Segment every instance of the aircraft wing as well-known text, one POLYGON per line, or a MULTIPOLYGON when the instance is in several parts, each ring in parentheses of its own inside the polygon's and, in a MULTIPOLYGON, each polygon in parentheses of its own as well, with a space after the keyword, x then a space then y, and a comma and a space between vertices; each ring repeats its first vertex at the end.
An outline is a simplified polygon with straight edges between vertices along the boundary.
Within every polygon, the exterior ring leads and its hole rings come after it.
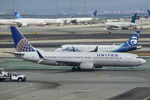
MULTIPOLYGON (((70 61, 72 60, 68 61, 66 61, 59 59, 61 60, 53 60, 54 61, 55 61, 60 64, 67 65, 78 65, 82 63, 78 61, 70 61)), ((40 59, 38 63, 40 63, 44 61, 48 61, 49 59, 44 58, 42 54, 37 50, 37 53, 40 59)), ((52 61, 52 60, 51 60, 51 61, 52 61)))

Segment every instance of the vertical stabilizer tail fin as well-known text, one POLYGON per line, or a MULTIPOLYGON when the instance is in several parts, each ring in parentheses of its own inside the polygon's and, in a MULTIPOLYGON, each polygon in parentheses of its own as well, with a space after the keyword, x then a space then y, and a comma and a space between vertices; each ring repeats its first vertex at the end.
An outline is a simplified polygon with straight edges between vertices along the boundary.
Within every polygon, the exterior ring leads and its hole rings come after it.
POLYGON ((138 40, 140 37, 140 30, 136 30, 132 35, 127 42, 128 45, 132 47, 136 47, 138 44, 138 40))
POLYGON ((89 52, 98 52, 98 46, 96 46, 96 48, 92 51, 89 52))
POLYGON ((15 26, 12 26, 10 27, 12 35, 14 41, 14 45, 17 52, 31 52, 35 51, 35 48, 33 47, 32 46, 26 39, 23 35, 15 26))
POLYGON ((149 17, 150 15, 150 10, 148 8, 147 10, 149 17))
POLYGON ((140 30, 136 30, 131 36, 128 41, 122 44, 121 43, 122 47, 136 47, 138 44, 138 40, 140 36, 140 30))
POLYGON ((133 17, 132 15, 131 23, 135 23, 137 17, 137 13, 135 13, 133 17))
POLYGON ((23 17, 15 10, 14 9, 14 13, 17 19, 21 19, 23 17))
POLYGON ((97 11, 96 9, 93 13, 93 17, 95 17, 95 19, 97 15, 97 11))
POLYGON ((126 52, 132 50, 136 50, 138 46, 138 40, 140 37, 140 30, 136 30, 131 36, 128 40, 127 42, 123 43, 115 50, 113 51, 116 52, 126 52))

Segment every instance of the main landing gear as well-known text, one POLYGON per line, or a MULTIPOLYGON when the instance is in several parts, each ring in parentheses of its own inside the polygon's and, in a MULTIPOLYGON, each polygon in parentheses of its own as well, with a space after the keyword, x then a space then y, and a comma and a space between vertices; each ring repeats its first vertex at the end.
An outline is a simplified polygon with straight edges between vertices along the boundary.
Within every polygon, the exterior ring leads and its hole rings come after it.
POLYGON ((132 71, 135 71, 137 66, 133 66, 128 70, 132 71))
POLYGON ((75 71, 81 71, 81 68, 76 66, 75 66, 70 70, 74 72, 75 71))

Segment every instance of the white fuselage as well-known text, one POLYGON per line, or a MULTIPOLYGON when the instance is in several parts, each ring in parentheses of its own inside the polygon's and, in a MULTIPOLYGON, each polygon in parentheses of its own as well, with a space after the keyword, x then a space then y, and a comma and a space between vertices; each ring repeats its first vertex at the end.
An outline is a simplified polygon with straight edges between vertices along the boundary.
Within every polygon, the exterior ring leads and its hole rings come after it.
POLYGON ((15 23, 13 19, 0 19, 0 25, 14 25, 15 23))
POLYGON ((60 19, 43 19, 46 24, 63 24, 64 22, 60 19))
POLYGON ((61 47, 56 49, 55 51, 60 51, 58 52, 67 51, 72 51, 74 49, 76 51, 80 51, 81 52, 85 51, 89 52, 95 50, 96 46, 97 48, 97 52, 105 51, 106 52, 110 51, 110 52, 115 50, 120 47, 118 46, 120 45, 62 45, 61 47))
POLYGON ((77 23, 81 23, 93 21, 94 19, 95 18, 90 18, 87 17, 83 18, 72 18, 72 19, 77 21, 77 23))
POLYGON ((15 19, 15 22, 18 23, 25 25, 44 25, 51 24, 55 24, 64 23, 59 19, 46 19, 32 18, 23 18, 19 19, 15 19))
POLYGON ((15 19, 15 22, 18 23, 25 25, 42 25, 46 24, 43 19, 39 19, 31 18, 23 18, 19 19, 15 19))
POLYGON ((74 20, 78 23, 86 23, 91 22, 96 18, 84 17, 82 18, 58 18, 64 22, 68 23, 72 23, 70 22, 74 20))
POLYGON ((108 28, 128 28, 132 26, 133 26, 137 25, 135 23, 127 22, 107 22, 109 23, 105 23, 105 26, 108 28))
POLYGON ((42 51, 40 52, 43 57, 42 59, 38 56, 37 52, 20 52, 24 54, 24 55, 18 57, 20 57, 26 60, 36 62, 42 61, 40 63, 44 64, 55 65, 65 65, 72 66, 70 65, 75 64, 79 65, 83 63, 89 63, 93 64, 97 66, 137 66, 142 64, 146 61, 144 59, 138 58, 138 56, 134 54, 126 53, 122 53, 104 52, 48 52, 42 51))

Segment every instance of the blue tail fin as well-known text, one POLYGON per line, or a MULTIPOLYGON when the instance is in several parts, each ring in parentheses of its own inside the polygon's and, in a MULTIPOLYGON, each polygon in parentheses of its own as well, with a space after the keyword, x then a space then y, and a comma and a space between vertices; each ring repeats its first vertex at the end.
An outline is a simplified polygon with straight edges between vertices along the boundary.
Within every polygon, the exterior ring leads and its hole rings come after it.
POLYGON ((96 9, 93 13, 93 17, 96 17, 97 13, 97 11, 96 9))
POLYGON ((123 43, 119 46, 120 47, 113 51, 118 52, 126 52, 132 50, 136 50, 138 45, 138 40, 140 37, 140 30, 138 30, 134 32, 127 42, 123 43))
POLYGON ((21 19, 23 17, 15 10, 14 9, 14 13, 17 19, 21 19))
POLYGON ((148 8, 147 10, 149 17, 150 15, 150 10, 148 8))
POLYGON ((38 50, 37 49, 37 53, 39 57, 39 58, 43 59, 44 58, 38 50))
POLYGON ((10 27, 14 42, 14 46, 15 46, 17 52, 32 52, 36 50, 32 47, 32 46, 26 39, 20 31, 19 33, 19 30, 14 26, 12 26, 10 27))
POLYGON ((132 15, 131 23, 135 23, 137 15, 137 13, 135 13, 133 17, 132 15))
POLYGON ((127 44, 131 47, 136 47, 138 44, 138 40, 140 36, 140 30, 136 30, 138 31, 135 31, 126 43, 127 44))

